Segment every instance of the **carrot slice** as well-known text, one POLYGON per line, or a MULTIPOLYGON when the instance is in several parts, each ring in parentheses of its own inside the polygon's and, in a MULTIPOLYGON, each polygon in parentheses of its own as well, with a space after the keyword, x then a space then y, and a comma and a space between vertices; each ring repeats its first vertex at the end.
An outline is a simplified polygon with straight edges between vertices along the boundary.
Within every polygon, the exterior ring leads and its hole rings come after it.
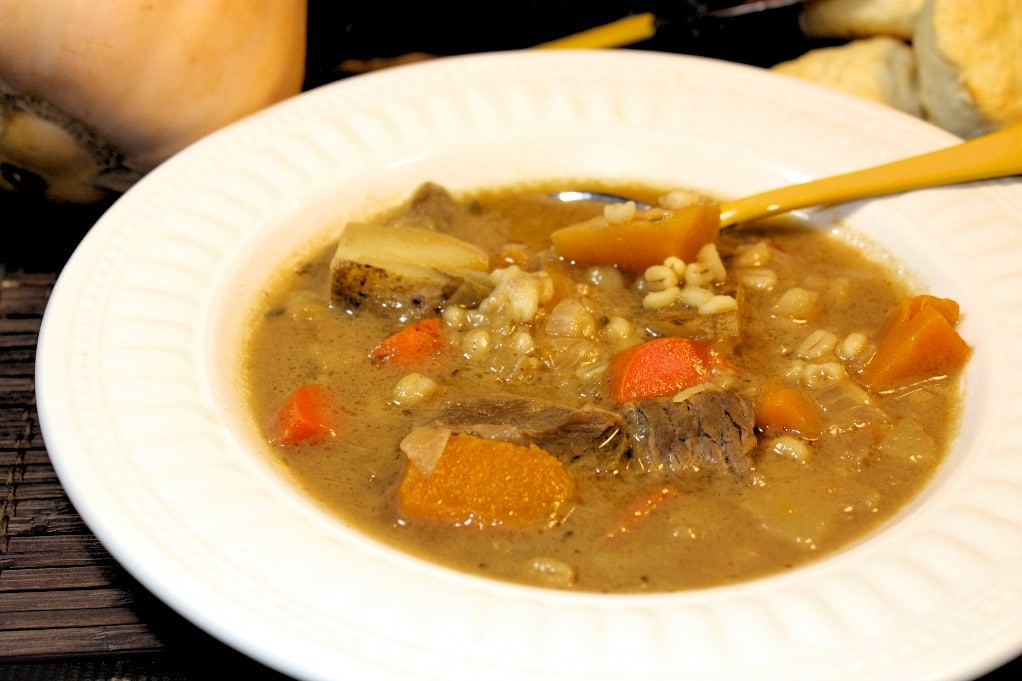
POLYGON ((371 360, 376 364, 390 363, 404 367, 422 365, 440 353, 446 346, 441 321, 436 318, 427 318, 414 323, 399 330, 372 349, 369 355, 371 360))
POLYGON ((926 295, 920 295, 905 300, 892 314, 881 333, 875 354, 861 372, 861 379, 866 386, 877 391, 892 389, 904 383, 949 374, 963 367, 971 353, 971 348, 955 329, 960 314, 958 305, 954 300, 926 295))
POLYGON ((626 511, 611 528, 606 534, 606 538, 613 540, 635 532, 643 523, 647 519, 670 501, 678 496, 678 492, 672 487, 658 485, 642 494, 626 511))
POLYGON ((822 429, 822 419, 818 405, 802 392, 783 385, 779 382, 770 380, 764 384, 756 415, 756 424, 760 429, 769 430, 793 431, 810 438, 818 437, 822 429))
POLYGON ((615 265, 627 271, 643 271, 649 266, 661 264, 667 257, 674 256, 688 262, 695 260, 701 247, 716 239, 719 228, 720 212, 719 205, 714 203, 696 203, 670 213, 659 219, 641 217, 622 223, 610 223, 602 216, 556 230, 551 235, 556 252, 562 257, 584 263, 615 265))
POLYGON ((269 430, 269 439, 273 444, 292 445, 306 442, 319 441, 335 437, 340 432, 341 418, 327 387, 321 384, 307 384, 298 388, 288 395, 277 409, 269 430))
POLYGON ((608 370, 610 378, 608 392, 610 398, 620 404, 630 401, 673 394, 708 380, 714 368, 726 365, 726 361, 721 355, 704 343, 684 337, 666 337, 645 342, 622 351, 611 360, 608 370))
POLYGON ((558 521, 576 494, 576 486, 572 475, 558 459, 535 445, 525 446, 456 433, 450 436, 433 470, 427 474, 411 463, 407 468, 398 489, 398 499, 401 513, 407 517, 432 520, 455 525, 502 526, 520 529, 545 527, 558 521))

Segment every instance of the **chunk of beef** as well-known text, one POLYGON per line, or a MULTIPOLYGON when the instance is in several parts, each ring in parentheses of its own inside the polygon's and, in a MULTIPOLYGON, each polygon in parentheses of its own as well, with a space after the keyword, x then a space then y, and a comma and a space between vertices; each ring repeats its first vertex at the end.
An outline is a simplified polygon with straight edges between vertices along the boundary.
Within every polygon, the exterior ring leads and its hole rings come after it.
POLYGON ((634 472, 672 476, 717 471, 744 477, 751 467, 750 453, 756 446, 754 407, 750 401, 736 393, 725 391, 703 391, 678 404, 668 399, 641 400, 624 405, 619 412, 593 407, 575 408, 540 399, 503 394, 460 396, 443 401, 432 415, 431 425, 490 439, 522 444, 535 444, 567 462, 585 459, 585 465, 596 472, 621 471, 627 459, 635 463, 634 472))
POLYGON ((628 403, 623 408, 632 458, 644 471, 674 474, 694 473, 707 470, 719 470, 742 476, 749 472, 751 464, 750 454, 756 445, 754 408, 750 400, 734 392, 708 390, 696 394, 681 402, 664 399, 649 399, 628 403))
POLYGON ((447 232, 458 221, 464 219, 465 209, 458 204, 444 186, 431 182, 426 182, 420 185, 392 218, 391 223, 396 225, 447 232))
POLYGON ((507 441, 519 444, 536 444, 559 458, 569 461, 595 453, 593 463, 599 470, 601 463, 618 460, 623 443, 622 432, 624 422, 620 413, 594 407, 575 408, 540 399, 502 394, 498 395, 454 398, 443 402, 432 425, 491 439, 507 441))

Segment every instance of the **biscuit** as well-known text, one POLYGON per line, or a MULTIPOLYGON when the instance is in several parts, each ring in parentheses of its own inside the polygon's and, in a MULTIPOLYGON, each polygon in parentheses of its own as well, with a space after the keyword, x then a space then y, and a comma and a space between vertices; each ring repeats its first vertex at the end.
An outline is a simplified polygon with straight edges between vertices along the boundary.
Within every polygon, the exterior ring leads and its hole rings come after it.
POLYGON ((912 39, 916 21, 925 0, 806 0, 799 19, 801 29, 807 36, 821 38, 844 38, 848 39, 886 35, 908 41, 912 39))
POLYGON ((964 138, 970 138, 1017 123, 1022 123, 1022 0, 926 0, 913 41, 918 73, 920 102, 926 119, 964 138))
POLYGON ((776 64, 771 70, 818 83, 841 90, 893 107, 911 115, 922 117, 918 94, 915 59, 912 47, 904 41, 886 36, 877 36, 870 38, 863 38, 838 46, 814 49, 792 60, 776 64))

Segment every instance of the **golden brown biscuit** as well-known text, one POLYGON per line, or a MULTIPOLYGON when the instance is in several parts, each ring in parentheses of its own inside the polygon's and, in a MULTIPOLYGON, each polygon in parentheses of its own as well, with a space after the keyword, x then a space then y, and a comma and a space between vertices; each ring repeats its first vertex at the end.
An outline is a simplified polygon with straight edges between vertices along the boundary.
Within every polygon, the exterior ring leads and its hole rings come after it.
POLYGON ((911 40, 917 18, 925 0, 807 0, 800 15, 800 25, 805 34, 812 37, 858 38, 884 35, 911 40))
POLYGON ((812 50, 793 60, 775 65, 772 70, 815 82, 855 94, 898 109, 915 116, 922 116, 917 89, 915 58, 911 46, 901 40, 885 36, 855 40, 843 45, 812 50))
POLYGON ((970 138, 1022 121, 1022 0, 926 0, 914 39, 920 91, 920 103, 928 120, 962 137, 970 138))

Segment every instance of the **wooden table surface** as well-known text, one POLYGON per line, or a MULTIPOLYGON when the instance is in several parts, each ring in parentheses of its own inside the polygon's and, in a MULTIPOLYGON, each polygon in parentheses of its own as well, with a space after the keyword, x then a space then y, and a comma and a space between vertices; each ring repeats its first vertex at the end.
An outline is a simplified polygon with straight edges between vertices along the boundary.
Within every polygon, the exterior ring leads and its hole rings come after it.
POLYGON ((210 638, 153 597, 115 562, 84 524, 65 494, 50 461, 41 435, 34 398, 34 368, 36 344, 41 318, 56 276, 55 272, 6 272, 0 290, 0 679, 122 678, 127 679, 200 679, 213 661, 228 664, 232 670, 245 671, 238 679, 284 679, 210 638))
MULTIPOLYGON (((51 464, 40 431, 34 393, 34 367, 37 338, 46 303, 60 271, 73 249, 108 205, 62 207, 0 192, 0 420, 0 681, 120 679, 126 681, 186 681, 209 678, 214 670, 229 669, 229 677, 258 681, 286 679, 219 642, 164 605, 135 580, 107 553, 72 507, 51 464)), ((434 43, 416 42, 414 35, 392 31, 383 38, 388 22, 362 8, 358 16, 338 16, 338 4, 311 0, 308 88, 342 77, 335 67, 346 57, 367 57, 423 50, 441 54, 521 46, 556 37, 663 3, 608 3, 599 14, 579 18, 551 17, 543 32, 523 37, 506 16, 511 35, 473 31, 472 36, 481 43, 457 43, 440 29, 428 32, 434 43)), ((736 23, 701 25, 698 30, 662 31, 649 47, 768 65, 804 50, 790 12, 770 18, 772 24, 736 23), (773 40, 757 40, 767 31, 773 40)), ((1022 657, 982 678, 986 681, 1002 681, 1022 671, 1022 657)), ((555 6, 561 11, 571 10, 571 3, 545 4, 538 1, 518 3, 526 14, 555 6)), ((446 16, 420 17, 406 25, 455 26, 446 16)))

